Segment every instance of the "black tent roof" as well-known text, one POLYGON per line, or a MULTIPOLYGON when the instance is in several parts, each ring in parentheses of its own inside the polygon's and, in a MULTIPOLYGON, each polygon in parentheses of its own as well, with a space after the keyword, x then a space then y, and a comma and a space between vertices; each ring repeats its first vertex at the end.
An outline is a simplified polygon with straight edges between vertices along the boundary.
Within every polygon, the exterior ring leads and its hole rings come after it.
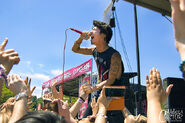
POLYGON ((136 5, 138 5, 148 9, 150 9, 157 12, 161 13, 163 15, 171 16, 171 8, 169 0, 124 0, 131 3, 137 2, 136 3, 136 5))

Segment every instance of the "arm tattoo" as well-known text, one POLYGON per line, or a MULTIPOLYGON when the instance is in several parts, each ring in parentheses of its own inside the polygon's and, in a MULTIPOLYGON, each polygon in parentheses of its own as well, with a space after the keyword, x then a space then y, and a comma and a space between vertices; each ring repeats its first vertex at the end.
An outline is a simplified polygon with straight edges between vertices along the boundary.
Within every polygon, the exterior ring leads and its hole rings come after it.
POLYGON ((121 66, 121 57, 119 53, 115 53, 115 55, 114 53, 111 59, 111 62, 109 76, 110 81, 112 78, 113 82, 117 77, 119 75, 120 75, 121 70, 119 69, 123 68, 121 66))
POLYGON ((75 41, 73 45, 72 49, 74 52, 80 49, 80 45, 82 44, 75 41))

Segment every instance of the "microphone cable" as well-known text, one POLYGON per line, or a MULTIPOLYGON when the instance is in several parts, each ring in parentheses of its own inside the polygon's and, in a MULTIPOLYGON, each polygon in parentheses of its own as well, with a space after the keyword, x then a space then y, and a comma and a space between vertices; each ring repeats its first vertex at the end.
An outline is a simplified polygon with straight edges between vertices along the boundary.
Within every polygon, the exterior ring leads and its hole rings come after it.
POLYGON ((62 80, 62 94, 64 90, 64 83, 63 85, 64 81, 64 74, 65 60, 65 52, 67 41, 67 31, 71 28, 67 28, 65 31, 65 39, 63 51, 63 62, 62 69, 63 73, 62 80))

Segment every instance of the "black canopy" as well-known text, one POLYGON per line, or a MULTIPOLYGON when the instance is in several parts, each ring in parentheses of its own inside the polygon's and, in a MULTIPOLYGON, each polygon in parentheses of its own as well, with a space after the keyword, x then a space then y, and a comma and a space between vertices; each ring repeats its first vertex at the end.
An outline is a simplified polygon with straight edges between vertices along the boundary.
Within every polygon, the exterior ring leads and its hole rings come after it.
POLYGON ((137 3, 135 4, 141 6, 145 8, 150 9, 157 12, 161 13, 163 15, 171 16, 171 8, 169 0, 124 0, 131 3, 135 3, 133 2, 137 3))

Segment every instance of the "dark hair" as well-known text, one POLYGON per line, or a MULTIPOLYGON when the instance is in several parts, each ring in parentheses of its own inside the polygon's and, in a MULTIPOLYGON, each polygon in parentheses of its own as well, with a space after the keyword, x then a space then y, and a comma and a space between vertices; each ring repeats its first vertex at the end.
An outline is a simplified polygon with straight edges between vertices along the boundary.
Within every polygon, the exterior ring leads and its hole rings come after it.
POLYGON ((55 111, 53 112, 58 113, 58 104, 59 103, 55 102, 53 104, 51 100, 44 99, 43 102, 44 102, 44 106, 47 110, 48 108, 48 111, 55 111))
POLYGON ((45 111, 35 111, 33 112, 28 112, 27 114, 17 121, 15 122, 18 123, 65 123, 65 121, 64 117, 62 117, 57 114, 51 112, 45 111))
POLYGON ((111 26, 105 23, 100 21, 94 20, 93 23, 94 26, 99 28, 100 29, 100 33, 102 33, 106 35, 105 40, 107 43, 108 44, 112 37, 112 31, 111 26))

